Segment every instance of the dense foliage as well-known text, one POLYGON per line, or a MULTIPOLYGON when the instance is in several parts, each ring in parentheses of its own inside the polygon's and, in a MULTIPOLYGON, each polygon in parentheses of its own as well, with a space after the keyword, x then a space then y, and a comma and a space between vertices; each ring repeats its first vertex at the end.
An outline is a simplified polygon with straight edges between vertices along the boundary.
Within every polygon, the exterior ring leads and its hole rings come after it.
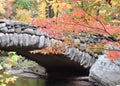
MULTIPOLYGON (((64 40, 64 44, 71 45, 75 47, 77 43, 75 44, 73 44, 73 40, 69 37, 72 36, 73 36, 77 38, 80 38, 79 32, 84 32, 89 35, 90 34, 100 34, 106 36, 104 37, 109 36, 109 39, 105 41, 105 47, 103 43, 91 44, 86 45, 89 51, 96 52, 101 52, 101 50, 107 50, 109 54, 108 55, 107 57, 114 59, 120 57, 120 51, 119 53, 120 43, 119 45, 120 37, 120 23, 119 18, 120 16, 119 9, 120 11, 119 6, 120 1, 113 0, 111 1, 99 0, 93 1, 95 0, 88 0, 84 1, 80 0, 71 0, 67 2, 58 2, 57 0, 56 1, 55 3, 58 5, 53 9, 53 12, 55 8, 55 15, 57 12, 58 17, 43 19, 45 20, 34 19, 33 18, 32 23, 40 27, 39 29, 48 34, 49 36, 57 38, 64 40), (108 48, 111 46, 115 46, 118 48, 108 48), (64 3, 64 7, 63 5, 61 9, 61 5, 64 3)), ((47 51, 56 53, 60 52, 60 46, 57 45, 58 48, 59 46, 59 50, 55 50, 57 52, 54 52, 54 49, 53 50, 49 47, 46 49, 44 49, 44 52, 47 51)), ((53 5, 54 7, 54 4, 53 5)), ((40 51, 41 53, 41 50, 40 51)))
MULTIPOLYGON (((72 39, 68 36, 72 36, 80 38, 79 34, 80 32, 84 32, 89 35, 90 34, 96 34, 94 33, 100 34, 106 36, 104 37, 109 36, 109 39, 105 41, 106 46, 102 46, 105 44, 99 43, 94 46, 94 44, 90 44, 86 45, 89 49, 87 49, 93 52, 97 52, 102 50, 106 50, 109 52, 108 57, 114 58, 118 58, 120 57, 120 53, 118 48, 120 48, 120 12, 119 14, 120 8, 120 1, 118 0, 65 0, 67 1, 63 0, 2 0, 0 3, 1 8, 0 9, 0 14, 2 19, 15 19, 31 23, 36 25, 40 27, 39 29, 46 33, 47 34, 52 37, 58 38, 64 40, 63 44, 70 45, 72 48, 73 46, 75 47, 77 43, 75 44, 73 44, 72 39), (109 46, 116 46, 117 48, 113 49, 112 47, 110 50, 109 46), (98 48, 102 47, 101 48, 101 49, 98 48)), ((48 46, 45 50, 43 49, 42 51, 40 50, 41 53, 46 51, 57 54, 63 51, 60 50, 60 46, 58 44, 55 46, 55 51, 53 48, 49 47, 48 46), (58 49, 57 51, 56 49, 57 47, 58 49)))
POLYGON ((12 76, 7 72, 10 70, 25 70, 24 67, 28 68, 29 69, 35 67, 37 65, 39 65, 33 61, 26 59, 24 59, 26 58, 16 54, 16 52, 9 52, 1 51, 0 49, 0 86, 6 86, 8 84, 12 84, 16 81, 18 77, 16 76, 12 76))

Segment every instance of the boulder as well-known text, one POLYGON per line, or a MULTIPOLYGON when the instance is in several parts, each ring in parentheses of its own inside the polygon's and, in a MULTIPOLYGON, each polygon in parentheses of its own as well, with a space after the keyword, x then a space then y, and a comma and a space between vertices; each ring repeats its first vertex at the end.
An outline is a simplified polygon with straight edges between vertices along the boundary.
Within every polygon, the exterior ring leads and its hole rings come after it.
POLYGON ((13 68, 11 69, 7 69, 6 71, 10 74, 22 76, 27 77, 35 78, 46 77, 48 75, 45 68, 37 64, 36 64, 34 65, 33 66, 33 67, 24 66, 18 69, 13 68))
POLYGON ((113 62, 108 58, 105 57, 105 55, 100 55, 102 56, 99 56, 98 60, 94 63, 90 70, 89 79, 91 81, 95 83, 96 84, 98 85, 96 86, 120 86, 120 59, 116 59, 115 62, 113 62))

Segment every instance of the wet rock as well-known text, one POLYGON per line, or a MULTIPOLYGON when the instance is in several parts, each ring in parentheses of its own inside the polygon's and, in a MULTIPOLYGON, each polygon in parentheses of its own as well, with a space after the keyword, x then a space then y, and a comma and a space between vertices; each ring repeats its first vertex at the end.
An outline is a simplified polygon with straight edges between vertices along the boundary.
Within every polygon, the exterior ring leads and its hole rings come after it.
POLYGON ((47 75, 47 73, 45 68, 39 65, 33 65, 33 67, 30 67, 24 66, 20 69, 22 69, 24 73, 32 73, 38 75, 48 76, 47 75))
POLYGON ((73 86, 94 86, 92 82, 84 81, 76 81, 72 82, 73 84, 73 86))
POLYGON ((6 71, 10 74, 19 74, 23 73, 23 70, 19 69, 20 70, 8 70, 6 71))
MULTIPOLYGON (((39 78, 39 75, 33 74, 33 73, 25 73, 25 72, 22 73, 21 74, 19 74, 20 76, 28 77, 28 78, 39 78)), ((17 75, 18 75, 18 74, 17 75)))
POLYGON ((46 77, 48 75, 45 68, 37 64, 34 64, 34 65, 30 67, 28 66, 23 66, 18 69, 13 69, 15 68, 6 70, 8 73, 15 75, 23 76, 28 77, 34 78, 38 78, 42 76, 46 77))
POLYGON ((37 74, 47 76, 47 73, 45 68, 39 65, 36 65, 36 66, 32 68, 33 72, 37 74))
POLYGON ((17 70, 9 70, 7 71, 9 74, 21 76, 32 78, 39 78, 39 75, 38 75, 31 73, 26 73, 22 70, 21 69, 17 70))
POLYGON ((120 85, 120 65, 117 64, 120 63, 120 60, 118 59, 114 62, 116 63, 111 62, 111 60, 107 58, 105 58, 105 55, 101 55, 103 56, 99 56, 98 60, 94 63, 96 64, 92 64, 94 65, 91 67, 89 76, 90 80, 91 81, 100 85, 101 86, 115 86, 120 85))

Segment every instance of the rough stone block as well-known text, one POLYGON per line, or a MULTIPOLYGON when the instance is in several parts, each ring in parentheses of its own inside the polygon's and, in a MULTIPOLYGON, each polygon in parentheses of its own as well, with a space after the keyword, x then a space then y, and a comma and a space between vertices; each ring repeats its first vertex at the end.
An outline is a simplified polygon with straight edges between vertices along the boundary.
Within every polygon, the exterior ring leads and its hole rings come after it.
POLYGON ((0 27, 0 31, 4 33, 7 32, 8 32, 8 28, 6 27, 2 27, 1 29, 0 27))
POLYGON ((30 34, 34 34, 35 33, 33 29, 28 28, 24 30, 24 32, 30 34))
POLYGON ((105 58, 105 55, 101 55, 103 56, 99 56, 98 60, 93 65, 90 70, 90 74, 89 75, 90 81, 92 81, 99 84, 99 85, 104 86, 115 86, 120 85, 120 65, 117 64, 120 63, 120 61, 118 58, 113 64, 109 58, 105 58))
POLYGON ((7 26, 6 25, 6 23, 1 21, 0 22, 0 28, 3 27, 7 26))
POLYGON ((39 41, 39 48, 43 48, 45 44, 45 36, 40 36, 39 41))

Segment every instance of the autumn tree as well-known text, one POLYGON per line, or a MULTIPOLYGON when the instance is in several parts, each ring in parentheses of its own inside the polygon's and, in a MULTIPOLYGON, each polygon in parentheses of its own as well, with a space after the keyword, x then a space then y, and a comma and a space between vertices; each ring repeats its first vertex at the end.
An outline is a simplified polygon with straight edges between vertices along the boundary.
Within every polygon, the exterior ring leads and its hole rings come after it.
MULTIPOLYGON (((53 37, 57 39, 63 40, 63 43, 68 46, 69 45, 75 48, 76 44, 73 44, 71 37, 80 38, 79 33, 83 32, 87 34, 85 35, 98 34, 104 37, 107 40, 104 42, 106 46, 102 46, 105 45, 101 43, 97 43, 96 45, 92 44, 88 44, 86 45, 89 49, 87 50, 94 52, 101 52, 101 50, 105 51, 104 50, 109 52, 108 56, 113 58, 117 58, 120 57, 119 51, 120 45, 120 18, 119 20, 120 15, 119 10, 120 12, 120 1, 118 0, 12 0, 12 2, 11 7, 14 8, 11 15, 9 15, 12 19, 16 19, 22 21, 28 22, 36 25, 39 26, 39 29, 44 32, 51 37, 53 37), (118 48, 116 49, 112 48, 110 49, 109 50, 109 46, 115 46, 118 48), (112 53, 117 55, 115 56, 113 56, 112 53), (95 47, 95 49, 92 48, 95 47)), ((0 13, 2 14, 6 13, 6 12, 3 5, 0 5, 2 8, 0 9, 0 13)), ((50 50, 52 49, 51 48, 47 48, 48 52, 54 52, 50 50)), ((10 3, 11 0, 6 0, 10 3)), ((2 2, 0 3, 4 3, 6 2, 2 2)))
POLYGON ((117 46, 119 49, 120 45, 119 43, 120 39, 119 22, 120 22, 118 17, 120 16, 119 11, 119 1, 101 0, 95 0, 97 1, 89 0, 70 0, 67 2, 62 1, 56 2, 57 6, 54 8, 53 9, 54 12, 57 12, 58 17, 51 18, 53 19, 48 18, 44 20, 33 20, 32 23, 39 26, 42 31, 47 33, 49 36, 62 39, 65 42, 67 42, 67 44, 73 40, 69 38, 69 35, 71 35, 75 37, 79 37, 79 35, 77 35, 81 32, 85 32, 87 34, 97 34, 95 33, 102 35, 106 38, 107 38, 106 43, 105 41, 106 45, 105 47, 104 44, 100 43, 95 44, 97 45, 91 44, 89 44, 87 45, 90 51, 95 52, 101 52, 101 50, 107 50, 109 54, 108 53, 108 57, 115 58, 119 58, 120 56, 119 52, 120 50, 118 49, 109 49, 109 46, 117 46), (92 48, 96 46, 96 48, 94 49, 92 48), (115 54, 117 55, 112 55, 110 54, 115 54), (63 5, 64 3, 64 7, 63 5), (62 5, 62 9, 61 7, 62 5))

